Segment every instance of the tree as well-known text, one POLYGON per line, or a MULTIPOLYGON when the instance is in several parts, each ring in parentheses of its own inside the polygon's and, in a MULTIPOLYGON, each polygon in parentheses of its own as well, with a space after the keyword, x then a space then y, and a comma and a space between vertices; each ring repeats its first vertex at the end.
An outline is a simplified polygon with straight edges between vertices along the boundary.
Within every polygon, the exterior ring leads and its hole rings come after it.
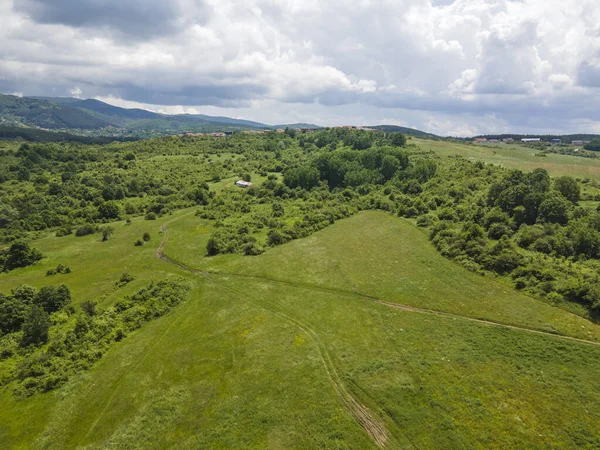
POLYGON ((90 317, 96 315, 96 310, 97 302, 88 300, 82 303, 81 306, 83 312, 90 317))
POLYGON ((571 206, 570 202, 561 195, 557 193, 549 193, 539 207, 539 219, 546 222, 552 223, 556 223, 564 225, 568 222, 569 219, 568 214, 571 206))
POLYGON ((594 139, 589 143, 584 146, 584 149, 592 151, 600 151, 600 139, 596 138, 597 139, 594 139))
POLYGON ((71 295, 70 290, 66 284, 62 284, 59 286, 46 286, 41 288, 38 292, 35 298, 35 303, 43 307, 46 312, 51 313, 58 311, 68 304, 71 300, 71 295))
POLYGON ((206 189, 202 188, 194 188, 188 195, 188 197, 198 205, 207 205, 210 199, 209 193, 206 189))
POLYGON ((43 256, 39 250, 32 248, 25 242, 14 242, 11 246, 4 258, 4 271, 9 271, 17 268, 29 266, 42 259, 43 256))
POLYGON ((27 316, 28 305, 13 296, 7 296, 0 293, 0 331, 5 334, 17 331, 20 329, 27 316))
POLYGON ((151 236, 150 233, 146 232, 143 235, 143 241, 148 242, 151 240, 151 236))
POLYGON ((400 147, 404 147, 406 144, 406 137, 404 134, 400 133, 390 133, 390 143, 395 146, 400 147))
POLYGON ((416 161, 413 171, 414 177, 422 183, 426 182, 434 176, 437 170, 437 166, 434 160, 428 159, 416 161))
POLYGON ((9 227, 14 224, 18 217, 18 212, 15 208, 3 202, 0 206, 0 228, 5 228, 9 227))
POLYGON ((380 168, 381 173, 386 181, 391 179, 400 169, 401 165, 399 160, 393 156, 389 155, 383 157, 381 164, 381 170, 380 168))
POLYGON ((120 215, 120 210, 118 205, 113 201, 108 201, 101 204, 98 208, 98 213, 101 218, 110 220, 113 219, 118 219, 120 215))
POLYGON ((580 200, 581 189, 579 185, 576 180, 571 177, 563 176, 555 179, 554 185, 555 189, 559 192, 568 200, 575 204, 580 200))
POLYGON ((24 304, 28 305, 32 304, 36 295, 36 289, 32 286, 24 284, 16 288, 11 291, 13 298, 24 304))
POLYGON ((48 314, 40 305, 33 305, 30 310, 30 311, 23 324, 23 335, 22 346, 35 345, 42 343, 46 343, 48 339, 48 333, 50 325, 50 322, 48 314))
POLYGON ((280 217, 284 216, 285 211, 283 205, 280 203, 273 203, 272 206, 272 213, 273 217, 280 217))
POLYGON ((107 241, 110 237, 113 234, 114 230, 112 227, 108 226, 102 228, 102 241, 107 241))

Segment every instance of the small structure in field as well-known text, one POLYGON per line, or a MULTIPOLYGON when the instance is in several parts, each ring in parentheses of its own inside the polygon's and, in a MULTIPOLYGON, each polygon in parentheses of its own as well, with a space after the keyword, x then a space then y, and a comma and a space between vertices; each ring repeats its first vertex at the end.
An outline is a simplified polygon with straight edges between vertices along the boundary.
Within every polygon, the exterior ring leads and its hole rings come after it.
POLYGON ((251 184, 253 183, 242 180, 238 180, 235 184, 237 186, 243 188, 247 188, 253 185, 251 184))
POLYGON ((541 138, 524 138, 520 140, 525 143, 530 142, 541 142, 541 138))
POLYGON ((573 145, 582 146, 584 145, 584 141, 582 140, 573 140, 571 144, 573 145))
POLYGON ((552 139, 551 143, 554 144, 561 144, 561 139, 552 139))

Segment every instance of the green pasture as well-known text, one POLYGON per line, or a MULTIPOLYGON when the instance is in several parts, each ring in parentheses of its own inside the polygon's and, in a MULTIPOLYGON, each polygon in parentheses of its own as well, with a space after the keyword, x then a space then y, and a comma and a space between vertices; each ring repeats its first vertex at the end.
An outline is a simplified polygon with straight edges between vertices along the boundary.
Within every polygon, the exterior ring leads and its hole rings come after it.
POLYGON ((567 312, 522 295, 494 279, 478 277, 438 254, 421 231, 409 222, 382 212, 365 212, 339 222, 307 238, 270 249, 259 257, 228 256, 204 257, 212 223, 196 216, 193 207, 153 221, 134 219, 131 225, 116 222, 114 237, 101 243, 98 235, 80 238, 48 236, 32 243, 48 256, 37 265, 0 275, 1 292, 26 282, 35 286, 63 282, 70 286, 76 302, 106 296, 105 305, 149 282, 174 274, 186 276, 193 289, 185 302, 166 315, 147 324, 117 344, 90 370, 72 379, 58 390, 24 399, 15 398, 8 387, 0 391, 0 446, 19 449, 42 448, 307 449, 359 449, 378 448, 348 403, 351 398, 382 427, 387 448, 598 448, 600 441, 600 346, 471 320, 476 318, 595 341, 600 339, 600 327, 567 312), (204 272, 192 273, 155 257, 164 225, 168 231, 165 255, 204 272), (440 316, 432 312, 404 310, 380 303, 377 299, 453 314, 440 316), (70 264, 73 274, 45 277, 45 271, 59 263, 70 264), (131 272, 137 280, 117 291, 113 285, 122 272, 131 272), (141 248, 132 245, 146 230, 152 234, 152 241, 141 248))
POLYGON ((600 158, 594 159, 549 153, 544 157, 536 156, 540 150, 526 148, 516 144, 498 144, 494 146, 486 144, 465 144, 456 142, 429 140, 413 138, 412 142, 424 150, 430 150, 441 156, 445 157, 458 155, 468 159, 476 160, 508 168, 530 171, 536 168, 545 168, 551 176, 570 176, 582 178, 589 178, 600 182, 600 158))

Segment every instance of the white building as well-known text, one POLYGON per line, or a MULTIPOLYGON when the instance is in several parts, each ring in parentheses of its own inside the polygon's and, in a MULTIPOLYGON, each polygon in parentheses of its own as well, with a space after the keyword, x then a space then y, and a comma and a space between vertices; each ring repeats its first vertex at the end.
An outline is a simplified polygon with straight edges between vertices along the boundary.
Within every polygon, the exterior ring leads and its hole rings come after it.
POLYGON ((248 188, 249 187, 253 185, 251 184, 253 183, 242 180, 238 180, 235 184, 236 186, 244 188, 248 188))

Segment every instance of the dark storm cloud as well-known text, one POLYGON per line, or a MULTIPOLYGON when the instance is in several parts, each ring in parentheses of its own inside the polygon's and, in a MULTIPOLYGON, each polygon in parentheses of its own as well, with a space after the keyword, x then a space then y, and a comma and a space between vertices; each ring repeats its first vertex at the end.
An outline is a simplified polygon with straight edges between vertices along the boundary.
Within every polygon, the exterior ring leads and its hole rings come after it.
POLYGON ((188 106, 201 105, 228 106, 242 105, 246 104, 251 100, 259 98, 267 94, 267 89, 263 86, 256 84, 217 85, 213 84, 157 87, 149 86, 139 86, 131 84, 107 87, 105 94, 116 94, 125 99, 148 104, 172 106, 177 105, 188 106))
POLYGON ((126 35, 148 38, 169 33, 175 30, 181 11, 178 2, 162 0, 18 0, 15 4, 16 11, 27 14, 33 20, 38 23, 49 24, 61 24, 76 27, 96 28, 113 30, 126 35))

